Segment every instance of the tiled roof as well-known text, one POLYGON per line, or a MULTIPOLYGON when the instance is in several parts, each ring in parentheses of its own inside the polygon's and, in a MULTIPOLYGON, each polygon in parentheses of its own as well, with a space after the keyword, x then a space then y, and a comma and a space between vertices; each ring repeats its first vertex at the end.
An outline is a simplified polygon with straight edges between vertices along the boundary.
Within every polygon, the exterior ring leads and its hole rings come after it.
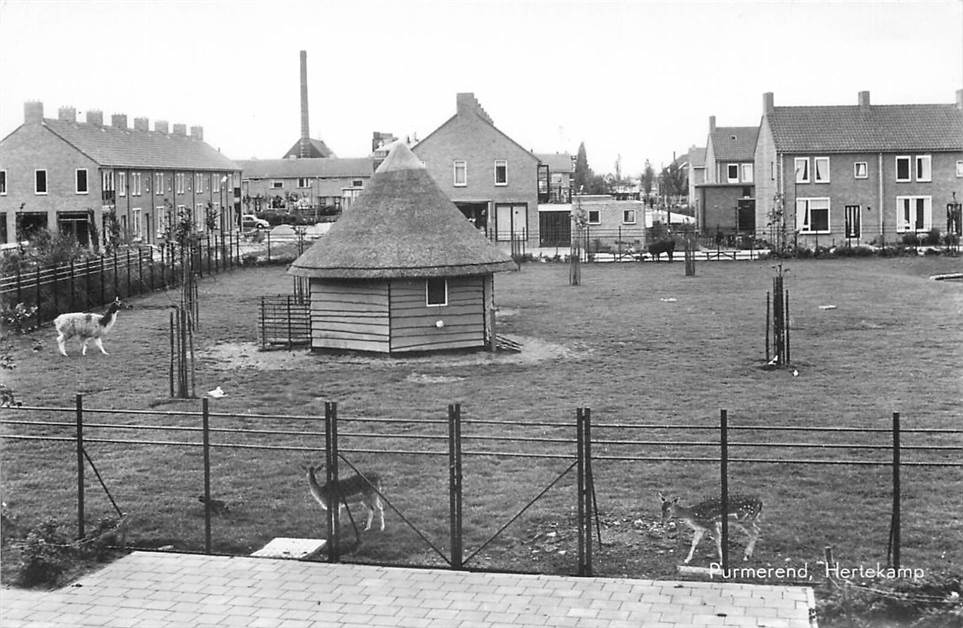
POLYGON ((574 169, 572 157, 569 153, 536 153, 535 155, 542 164, 548 164, 550 172, 573 172, 574 169))
POLYGON ((766 116, 772 130, 777 150, 781 152, 836 152, 938 150, 963 150, 963 111, 952 104, 909 104, 909 105, 829 106, 774 107, 766 116))
POLYGON ((373 159, 369 157, 362 158, 315 158, 293 159, 243 160, 236 161, 242 172, 242 177, 246 179, 287 178, 309 177, 313 178, 362 177, 370 178, 374 173, 373 159))
POLYGON ((714 156, 717 161, 752 161, 754 158, 756 143, 758 135, 758 127, 718 127, 709 135, 712 143, 714 156))
POLYGON ((205 142, 188 136, 88 124, 56 119, 44 119, 42 124, 101 166, 152 169, 218 170, 239 170, 237 165, 205 142))
MULTIPOLYGON (((317 139, 309 138, 309 151, 311 154, 306 158, 332 158, 336 157, 333 151, 327 146, 323 140, 317 139)), ((282 158, 289 158, 291 157, 298 158, 300 154, 300 144, 301 140, 299 139, 282 158)))

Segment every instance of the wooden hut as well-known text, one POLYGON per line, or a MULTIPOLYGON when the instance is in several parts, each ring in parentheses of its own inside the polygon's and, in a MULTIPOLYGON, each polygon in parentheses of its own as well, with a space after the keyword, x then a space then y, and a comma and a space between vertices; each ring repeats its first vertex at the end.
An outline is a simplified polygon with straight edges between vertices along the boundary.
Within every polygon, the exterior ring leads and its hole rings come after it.
POLYGON ((309 279, 311 311, 312 350, 341 349, 388 353, 417 352, 494 346, 493 272, 518 269, 512 258, 493 245, 470 223, 438 187, 424 166, 406 145, 399 143, 377 170, 364 191, 331 229, 289 267, 289 274, 309 279))

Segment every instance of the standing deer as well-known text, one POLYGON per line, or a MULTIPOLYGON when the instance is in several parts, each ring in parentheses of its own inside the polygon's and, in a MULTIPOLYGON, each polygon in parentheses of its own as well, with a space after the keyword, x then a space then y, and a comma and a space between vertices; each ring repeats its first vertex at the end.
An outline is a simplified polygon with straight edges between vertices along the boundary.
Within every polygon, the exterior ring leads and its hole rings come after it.
POLYGON ((379 493, 381 489, 381 477, 375 473, 366 473, 362 475, 353 475, 345 479, 339 479, 337 486, 339 490, 327 483, 320 485, 315 474, 317 467, 309 466, 307 470, 307 479, 311 494, 324 510, 328 511, 331 507, 333 499, 337 504, 338 516, 339 520, 341 516, 341 510, 345 502, 349 505, 356 504, 362 505, 368 513, 364 530, 369 531, 376 511, 379 515, 381 532, 385 530, 384 509, 379 493))
MULTIPOLYGON (((678 518, 694 531, 690 552, 684 562, 688 564, 691 560, 697 546, 708 529, 713 527, 720 563, 722 559, 722 512, 720 499, 707 500, 690 507, 680 506, 678 498, 668 499, 660 492, 659 497, 661 501, 662 521, 663 526, 674 517, 678 518)), ((764 504, 760 498, 753 496, 731 495, 727 501, 727 512, 729 520, 747 534, 749 540, 742 560, 748 560, 751 556, 761 532, 759 525, 764 504)))

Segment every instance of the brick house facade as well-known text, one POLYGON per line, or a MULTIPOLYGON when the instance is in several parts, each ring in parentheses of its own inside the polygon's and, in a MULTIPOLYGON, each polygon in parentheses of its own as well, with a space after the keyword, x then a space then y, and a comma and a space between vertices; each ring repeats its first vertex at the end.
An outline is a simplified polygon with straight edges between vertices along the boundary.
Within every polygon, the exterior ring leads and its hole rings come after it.
POLYGON ((458 93, 456 99, 456 114, 414 146, 412 150, 425 164, 430 175, 442 190, 479 229, 483 229, 490 239, 506 243, 512 240, 525 240, 528 246, 539 246, 538 189, 538 158, 498 129, 472 93, 458 93))
POLYGON ((116 215, 122 239, 151 243, 158 241, 180 208, 190 207, 199 230, 204 230, 210 211, 218 229, 230 229, 238 224, 240 208, 240 172, 235 164, 203 141, 203 128, 192 126, 188 137, 186 125, 175 124, 169 133, 167 121, 155 121, 155 130, 150 132, 147 118, 135 118, 133 128, 128 128, 127 115, 113 114, 110 125, 105 125, 101 111, 87 111, 86 121, 78 123, 75 108, 61 107, 57 120, 44 118, 42 102, 26 102, 24 123, 0 142, 0 242, 10 244, 44 227, 55 233, 72 232, 81 244, 97 246, 103 240, 105 212, 116 215))
POLYGON ((923 235, 933 230, 959 229, 946 218, 948 204, 963 197, 963 90, 959 90, 954 104, 871 105, 869 92, 859 92, 856 106, 775 107, 772 92, 763 95, 763 114, 755 155, 757 209, 755 218, 760 225, 771 224, 769 239, 803 247, 896 243, 909 233, 923 235))
POLYGON ((359 158, 328 158, 271 159, 261 160, 237 160, 242 172, 242 200, 246 212, 253 212, 269 208, 275 199, 282 199, 284 207, 296 206, 300 203, 312 207, 325 207, 340 210, 347 208, 353 199, 359 195, 374 174, 374 161, 373 157, 359 158))
POLYGON ((710 116, 704 166, 705 172, 705 182, 694 185, 695 200, 697 225, 703 233, 717 232, 730 233, 755 233, 757 225, 755 210, 755 162, 754 155, 759 127, 717 127, 715 116, 710 116))

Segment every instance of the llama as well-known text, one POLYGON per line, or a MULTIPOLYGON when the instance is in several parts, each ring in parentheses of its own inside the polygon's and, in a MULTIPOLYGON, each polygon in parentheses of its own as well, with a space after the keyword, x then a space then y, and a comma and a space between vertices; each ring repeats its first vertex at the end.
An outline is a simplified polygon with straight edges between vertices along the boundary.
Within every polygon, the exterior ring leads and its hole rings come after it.
POLYGON ((345 501, 348 505, 360 503, 368 513, 364 531, 370 530, 376 509, 379 515, 381 532, 385 530, 384 510, 379 493, 381 489, 381 477, 375 473, 367 473, 363 475, 353 475, 338 482, 339 491, 328 484, 319 485, 315 473, 317 467, 309 466, 307 470, 307 478, 312 495, 325 511, 330 510, 332 499, 338 503, 338 519, 345 501))
POLYGON ((104 348, 102 342, 103 337, 115 324, 118 312, 123 305, 118 296, 110 305, 104 314, 83 313, 83 312, 60 314, 54 321, 54 325, 58 333, 57 342, 61 355, 68 356, 65 346, 65 341, 75 336, 80 338, 82 342, 82 355, 86 355, 87 345, 91 339, 104 355, 109 355, 104 348))

